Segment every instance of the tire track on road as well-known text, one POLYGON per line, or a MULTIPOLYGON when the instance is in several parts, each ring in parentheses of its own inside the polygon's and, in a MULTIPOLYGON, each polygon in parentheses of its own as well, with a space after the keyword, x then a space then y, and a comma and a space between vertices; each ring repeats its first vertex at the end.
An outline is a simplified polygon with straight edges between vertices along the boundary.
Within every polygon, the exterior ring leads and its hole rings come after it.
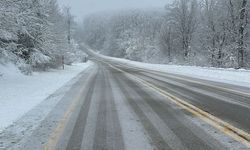
POLYGON ((110 78, 109 74, 109 70, 108 70, 104 67, 100 67, 101 70, 99 74, 101 80, 100 87, 101 91, 100 89, 101 94, 100 95, 98 113, 97 118, 96 129, 95 133, 93 149, 96 150, 122 150, 124 149, 124 145, 123 136, 121 130, 120 122, 118 116, 118 115, 114 101, 112 90, 109 79, 110 78))
POLYGON ((89 90, 88 91, 85 99, 77 118, 77 120, 74 127, 72 134, 68 143, 67 146, 66 150, 79 150, 81 147, 81 145, 85 128, 86 124, 86 122, 88 115, 90 107, 92 97, 95 85, 96 85, 96 78, 97 74, 96 74, 93 80, 89 90))
POLYGON ((115 77, 116 80, 118 85, 120 88, 124 93, 124 95, 132 109, 138 117, 143 126, 148 133, 148 135, 150 138, 152 142, 151 144, 152 144, 159 150, 171 150, 171 148, 164 139, 159 132, 148 118, 137 104, 134 99, 130 96, 130 93, 124 88, 124 84, 119 78, 115 77))
POLYGON ((105 88, 106 90, 106 83, 103 68, 99 67, 100 71, 101 70, 98 75, 99 75, 100 81, 99 79, 100 85, 99 89, 100 88, 99 92, 101 92, 99 99, 98 115, 97 116, 96 128, 95 132, 94 141, 93 149, 96 150, 107 150, 107 148, 108 148, 106 143, 107 131, 107 112, 106 108, 107 100, 106 98, 107 94, 105 88))
POLYGON ((218 118, 222 118, 227 121, 238 127, 245 130, 245 131, 249 131, 250 129, 249 127, 250 117, 245 115, 245 114, 249 114, 249 109, 246 107, 241 107, 240 105, 236 105, 231 103, 220 100, 211 96, 202 94, 198 92, 195 92, 189 89, 169 83, 162 81, 161 80, 146 76, 139 76, 142 78, 152 84, 153 83, 157 83, 157 86, 162 89, 170 93, 172 93, 178 97, 185 99, 192 104, 218 117, 218 118))
POLYGON ((111 78, 109 70, 105 69, 105 78, 107 85, 106 90, 107 108, 106 106, 107 112, 107 145, 109 150, 124 150, 124 141, 121 128, 120 121, 118 115, 117 108, 114 101, 113 91, 111 87, 111 83, 110 82, 111 78))
MULTIPOLYGON (((181 145, 182 143, 186 149, 201 149, 208 150, 217 148, 218 149, 226 149, 222 144, 217 141, 208 134, 201 130, 203 129, 198 129, 194 130, 195 127, 191 127, 192 125, 197 127, 198 128, 197 126, 185 118, 184 118, 184 114, 182 114, 182 118, 186 121, 176 118, 180 116, 180 110, 174 110, 171 105, 157 99, 143 89, 143 87, 138 85, 134 82, 125 77, 121 78, 123 79, 117 79, 119 83, 120 82, 125 82, 119 84, 121 88, 124 87, 128 86, 131 88, 130 93, 125 90, 127 89, 121 89, 123 90, 125 95, 133 94, 131 90, 133 89, 137 94, 141 97, 164 122, 174 133, 181 141, 181 145), (182 124, 185 123, 188 122, 188 125, 182 124), (206 135, 207 136, 203 137, 205 133, 206 135)), ((128 96, 127 98, 131 100, 132 98, 128 96)), ((140 101, 139 104, 141 103, 140 101)))

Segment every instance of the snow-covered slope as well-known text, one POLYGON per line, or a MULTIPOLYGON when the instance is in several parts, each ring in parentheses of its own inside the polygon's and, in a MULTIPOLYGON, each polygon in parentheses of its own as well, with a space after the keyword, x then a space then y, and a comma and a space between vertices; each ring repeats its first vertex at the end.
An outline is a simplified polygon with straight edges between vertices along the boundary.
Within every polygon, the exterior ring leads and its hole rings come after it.
POLYGON ((69 81, 78 74, 84 70, 89 66, 92 65, 92 61, 84 64, 74 64, 71 66, 66 66, 65 70, 51 70, 48 72, 35 73, 31 76, 26 76, 20 73, 18 69, 14 65, 10 64, 4 66, 0 64, 0 125, 0 131, 12 123, 41 102, 47 97, 61 87, 67 82, 69 81))

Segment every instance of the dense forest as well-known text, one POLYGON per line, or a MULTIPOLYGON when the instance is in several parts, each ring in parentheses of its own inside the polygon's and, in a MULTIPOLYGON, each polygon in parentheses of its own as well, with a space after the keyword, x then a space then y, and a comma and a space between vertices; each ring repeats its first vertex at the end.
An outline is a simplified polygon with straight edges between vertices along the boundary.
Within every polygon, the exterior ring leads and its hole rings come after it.
POLYGON ((1 0, 0 3, 0 63, 12 62, 18 66, 20 70, 27 74, 31 73, 34 70, 45 70, 48 68, 55 68, 60 67, 63 55, 65 58, 65 62, 70 63, 76 59, 78 55, 81 55, 81 52, 77 50, 76 43, 73 37, 78 27, 74 21, 74 19, 70 12, 70 8, 65 8, 61 10, 58 5, 56 0, 1 0))
POLYGON ((250 68, 250 42, 248 30, 250 29, 249 21, 250 17, 249 12, 250 7, 247 0, 175 0, 160 9, 133 9, 117 11, 95 13, 85 17, 83 24, 80 25, 75 22, 69 8, 60 9, 56 0, 0 0, 0 63, 12 62, 18 66, 23 72, 28 74, 34 70, 45 70, 48 68, 56 68, 60 66, 63 56, 67 64, 82 56, 83 52, 77 49, 77 42, 84 42, 92 48, 106 55, 138 61, 144 62, 192 65, 230 68, 250 68))
POLYGON ((215 67, 250 68, 250 42, 248 30, 250 29, 248 21, 250 19, 249 10, 249 4, 247 0, 174 0, 171 4, 167 4, 164 9, 126 10, 120 11, 96 13, 88 16, 84 21, 83 40, 92 48, 106 55, 134 60, 138 61, 156 63, 185 64, 187 65, 210 66, 215 67))

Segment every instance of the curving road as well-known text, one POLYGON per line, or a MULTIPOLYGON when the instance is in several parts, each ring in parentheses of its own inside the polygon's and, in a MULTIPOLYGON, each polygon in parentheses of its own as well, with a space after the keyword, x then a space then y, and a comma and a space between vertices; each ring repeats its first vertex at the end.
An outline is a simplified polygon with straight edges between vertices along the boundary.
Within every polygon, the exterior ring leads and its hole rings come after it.
POLYGON ((14 125, 8 130, 0 135, 0 150, 4 149, 31 150, 144 150, 250 150, 250 88, 243 87, 173 74, 150 70, 129 65, 88 51, 94 64, 76 77, 70 82, 53 94, 45 101, 34 110, 27 114, 24 120, 20 119, 20 124, 14 125), (47 113, 43 112, 44 107, 52 107, 50 102, 60 97, 56 102, 52 110, 47 113), (34 116, 39 117, 44 117, 34 121, 34 116), (33 126, 32 122, 40 120, 37 124, 33 126))
MULTIPOLYGON (((15 131, 21 130, 14 127, 6 134, 0 134, 0 148, 6 149, 37 150, 133 150, 246 150, 250 149, 250 90, 249 88, 216 82, 156 71, 136 67, 95 54, 90 52, 94 65, 83 72, 65 87, 51 95, 52 101, 54 96, 63 95, 62 97, 51 111, 39 124, 36 129, 28 132, 24 129, 23 137, 16 136, 15 131)), ((24 122, 20 121, 26 126, 19 125, 17 127, 30 129, 29 121, 24 122)), ((28 115, 26 120, 33 122, 32 118, 35 114, 28 115)), ((44 103, 40 109, 42 109, 51 103, 44 103)))
POLYGON ((75 109, 74 114, 67 123, 54 148, 58 149, 77 150, 121 150, 125 149, 130 150, 202 150, 212 150, 217 149, 221 150, 232 149, 248 149, 249 143, 250 121, 250 100, 249 89, 242 87, 185 77, 184 76, 162 73, 126 65, 101 58, 92 58, 96 65, 91 74, 88 81, 88 88, 83 91, 80 97, 81 105, 78 105, 79 109, 75 109), (173 100, 170 100, 175 98, 188 102, 180 105, 173 100), (214 120, 208 120, 211 116, 217 118, 214 120), (201 116, 202 112, 210 115, 201 116), (169 95, 164 96, 164 93, 168 93, 169 95), (201 112, 197 111, 199 108, 201 112), (218 123, 217 120, 222 121, 218 123))

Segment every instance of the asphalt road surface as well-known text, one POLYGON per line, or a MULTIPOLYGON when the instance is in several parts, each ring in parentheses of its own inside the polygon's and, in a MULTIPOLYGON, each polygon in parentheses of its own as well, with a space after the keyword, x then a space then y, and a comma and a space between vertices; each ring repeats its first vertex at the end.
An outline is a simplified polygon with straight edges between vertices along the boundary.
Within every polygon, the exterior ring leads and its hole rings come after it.
POLYGON ((54 131, 56 136, 52 137, 47 144, 45 149, 87 150, 182 150, 205 150, 248 149, 249 143, 250 121, 250 89, 243 87, 197 79, 183 76, 152 71, 125 65, 115 62, 97 59, 93 59, 95 66, 88 78, 88 83, 84 83, 88 87, 79 94, 79 103, 71 110, 73 114, 57 125, 63 129, 54 131), (185 102, 174 102, 180 100, 185 102))
POLYGON ((66 85, 59 89, 33 110, 4 132, 0 134, 0 150, 10 149, 17 150, 130 150, 246 150, 250 149, 250 89, 245 87, 238 86, 163 72, 150 70, 143 68, 139 68, 95 54, 90 51, 91 59, 94 64, 76 77, 66 85), (43 109, 49 106, 51 109, 47 114, 43 109), (51 107, 51 102, 56 104, 51 107), (36 125, 32 124, 37 121, 36 125))

